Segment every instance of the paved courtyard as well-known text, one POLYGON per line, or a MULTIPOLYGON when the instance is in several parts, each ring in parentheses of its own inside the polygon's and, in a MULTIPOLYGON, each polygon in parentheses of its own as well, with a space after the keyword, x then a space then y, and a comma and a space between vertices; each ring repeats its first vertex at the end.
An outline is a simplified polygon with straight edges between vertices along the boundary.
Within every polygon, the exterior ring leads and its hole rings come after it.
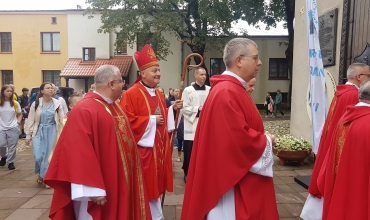
MULTIPOLYGON (((24 146, 24 140, 21 140, 15 163, 16 169, 12 171, 8 171, 7 166, 0 167, 0 220, 34 220, 38 219, 42 220, 49 219, 48 215, 52 197, 53 189, 46 189, 36 183, 36 179, 37 175, 33 173, 34 166, 34 162, 32 154, 32 149, 24 146)), ((293 220, 298 219, 304 203, 307 196, 307 190, 294 182, 293 177, 303 175, 311 175, 313 165, 308 160, 304 166, 299 166, 295 163, 288 166, 283 166, 279 165, 279 160, 275 157, 274 174, 274 184, 276 195, 276 200, 280 218, 282 220, 293 220)), ((166 220, 179 220, 181 215, 183 197, 185 188, 183 178, 182 163, 177 162, 173 162, 174 166, 173 170, 174 174, 174 192, 166 194, 164 213, 166 220)), ((265 120, 265 128, 271 133, 278 133, 282 134, 289 130, 289 120, 281 120, 287 118, 275 118, 275 120, 265 120)), ((177 159, 177 150, 174 150, 173 161, 177 159)))

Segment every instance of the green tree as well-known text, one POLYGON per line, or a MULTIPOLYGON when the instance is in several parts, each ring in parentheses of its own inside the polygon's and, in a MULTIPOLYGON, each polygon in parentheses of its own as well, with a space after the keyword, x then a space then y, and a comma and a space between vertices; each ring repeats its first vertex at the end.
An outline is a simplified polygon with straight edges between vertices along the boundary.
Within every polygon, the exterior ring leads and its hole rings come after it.
MULTIPOLYGON (((231 37, 237 34, 231 31, 232 23, 236 22, 240 19, 245 20, 252 24, 255 24, 266 17, 265 11, 266 5, 263 0, 160 0, 86 0, 92 6, 88 8, 87 13, 91 15, 97 11, 102 14, 101 19, 103 24, 99 30, 101 32, 108 32, 117 28, 119 31, 116 44, 118 46, 128 43, 131 47, 136 41, 136 37, 139 43, 147 43, 149 35, 150 37, 150 42, 156 52, 158 59, 164 59, 171 53, 169 41, 164 38, 162 32, 171 32, 182 42, 186 43, 193 53, 198 53, 203 56, 207 46, 220 49, 220 39, 215 39, 216 36, 222 36, 231 37)), ((196 65, 201 61, 195 58, 196 65)), ((225 42, 228 38, 222 38, 225 42)), ((207 84, 209 84, 208 76, 207 78, 207 84)))

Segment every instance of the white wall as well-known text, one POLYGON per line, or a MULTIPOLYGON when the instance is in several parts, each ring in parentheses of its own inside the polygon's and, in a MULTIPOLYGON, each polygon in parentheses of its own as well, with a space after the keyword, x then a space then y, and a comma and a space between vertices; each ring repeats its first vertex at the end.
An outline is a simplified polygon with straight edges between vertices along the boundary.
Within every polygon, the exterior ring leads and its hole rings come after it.
MULTIPOLYGON (((74 88, 79 94, 81 90, 81 89, 85 89, 85 79, 70 79, 69 82, 69 87, 74 88)), ((92 76, 90 79, 89 77, 88 84, 88 89, 90 89, 90 86, 94 83, 94 79, 92 76)), ((88 92, 87 90, 86 92, 88 92)))
POLYGON ((68 12, 68 50, 69 58, 82 58, 83 53, 82 48, 87 47, 95 48, 96 54, 96 59, 110 59, 110 38, 109 34, 99 33, 96 31, 101 27, 102 23, 101 24, 100 14, 95 14, 93 18, 89 19, 88 16, 83 16, 81 12, 68 12))
MULTIPOLYGON (((291 130, 290 131, 294 136, 301 137, 301 136, 309 140, 312 140, 312 134, 310 122, 307 111, 307 89, 309 81, 308 52, 306 16, 306 0, 296 0, 295 7, 296 5, 295 14, 295 31, 294 50, 293 83, 291 117, 290 126, 291 130), (301 14, 300 12, 303 7, 305 13, 301 14)), ((343 0, 328 0, 324 1, 317 1, 318 11, 319 16, 338 7, 338 24, 337 28, 336 59, 336 65, 324 69, 328 70, 332 75, 338 84, 338 79, 340 56, 340 49, 343 6, 343 0)))

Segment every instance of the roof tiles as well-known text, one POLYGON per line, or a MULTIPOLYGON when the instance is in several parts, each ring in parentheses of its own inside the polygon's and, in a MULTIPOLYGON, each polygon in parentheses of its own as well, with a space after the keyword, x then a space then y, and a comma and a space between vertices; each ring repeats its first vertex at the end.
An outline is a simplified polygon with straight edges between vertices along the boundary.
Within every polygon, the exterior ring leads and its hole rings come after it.
POLYGON ((131 65, 132 61, 132 57, 130 56, 121 56, 119 57, 114 57, 110 59, 96 59, 98 60, 92 62, 90 61, 84 61, 83 62, 81 58, 70 58, 61 72, 60 76, 63 77, 93 77, 95 74, 96 69, 102 65, 108 64, 111 65, 117 66, 122 74, 122 76, 124 76, 128 75, 131 65))

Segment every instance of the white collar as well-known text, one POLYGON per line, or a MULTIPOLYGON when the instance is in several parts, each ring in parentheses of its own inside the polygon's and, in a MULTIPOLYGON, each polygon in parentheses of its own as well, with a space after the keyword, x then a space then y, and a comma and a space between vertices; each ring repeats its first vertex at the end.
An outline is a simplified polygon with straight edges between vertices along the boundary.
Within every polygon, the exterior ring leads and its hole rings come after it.
POLYGON ((109 104, 113 104, 115 102, 110 99, 105 97, 99 93, 95 90, 92 92, 100 96, 109 104))
POLYGON ((156 96, 155 90, 157 89, 155 88, 149 88, 145 86, 144 86, 142 82, 140 80, 141 86, 142 84, 145 89, 146 89, 151 96, 156 96))
POLYGON ((358 89, 360 88, 356 85, 350 82, 346 82, 345 84, 347 85, 351 85, 356 87, 358 89))
POLYGON ((247 83, 240 77, 234 73, 230 71, 227 70, 223 72, 222 75, 227 75, 232 76, 240 81, 243 86, 246 87, 247 85, 247 83))
POLYGON ((354 106, 365 106, 370 107, 370 104, 362 102, 360 102, 354 106))

